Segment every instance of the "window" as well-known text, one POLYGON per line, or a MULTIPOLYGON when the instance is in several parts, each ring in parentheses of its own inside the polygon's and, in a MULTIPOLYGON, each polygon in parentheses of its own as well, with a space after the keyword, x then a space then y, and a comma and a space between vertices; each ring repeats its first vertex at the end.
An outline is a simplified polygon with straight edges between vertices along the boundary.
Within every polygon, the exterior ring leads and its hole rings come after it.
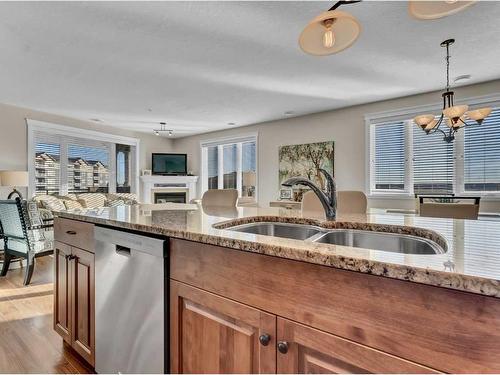
MULTIPOLYGON (((452 194, 461 195, 500 195, 500 110, 498 103, 477 101, 473 107, 489 105, 495 108, 482 124, 460 129, 455 135, 455 140, 450 143, 444 142, 442 133, 425 134, 413 121, 414 113, 392 115, 386 118, 377 114, 377 119, 366 118, 369 131, 369 192, 373 195, 438 195, 452 194)), ((438 112, 435 108, 428 112, 438 112)))
POLYGON ((239 197, 247 201, 252 202, 256 202, 256 147, 257 141, 256 136, 246 136, 234 139, 226 140, 205 142, 201 144, 202 160, 202 184, 203 191, 210 189, 237 189, 239 193, 239 197))
POLYGON ((394 122, 396 123, 379 124, 374 128, 375 138, 374 172, 375 176, 375 189, 381 191, 404 191, 405 175, 405 133, 404 122, 394 122))
POLYGON ((59 192, 60 180, 60 144, 46 143, 40 142, 35 145, 35 189, 36 194, 54 194, 59 192))
POLYGON ((474 127, 466 128, 464 134, 464 191, 469 192, 500 192, 500 109, 496 109, 484 121, 480 126, 474 127))
POLYGON ((132 165, 131 161, 132 149, 131 145, 116 144, 116 191, 119 193, 131 193, 131 189, 132 181, 131 177, 132 175, 132 165))
POLYGON ((427 134, 418 127, 410 123, 413 133, 413 190, 415 194, 423 195, 426 194, 453 194, 454 146, 455 142, 449 143, 443 142, 443 135, 440 133, 427 134))
POLYGON ((109 193, 109 149, 106 147, 96 147, 84 146, 76 144, 68 144, 67 182, 67 189, 68 193, 87 193, 92 192, 109 193))
POLYGON ((29 159, 35 161, 28 166, 30 178, 29 194, 59 194, 64 195, 70 193, 106 193, 111 192, 128 193, 136 191, 137 165, 136 157, 137 153, 138 141, 134 139, 66 127, 32 120, 28 120, 28 129, 29 159))

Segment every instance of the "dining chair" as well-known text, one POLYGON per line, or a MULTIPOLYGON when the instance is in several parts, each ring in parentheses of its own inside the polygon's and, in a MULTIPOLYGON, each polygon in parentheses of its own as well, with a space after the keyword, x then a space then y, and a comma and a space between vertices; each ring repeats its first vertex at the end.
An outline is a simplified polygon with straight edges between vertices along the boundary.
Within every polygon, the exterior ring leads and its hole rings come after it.
POLYGON ((457 203, 444 203, 428 202, 422 201, 424 202, 420 202, 419 208, 419 212, 420 216, 431 217, 453 218, 458 219, 468 219, 477 220, 479 212, 479 203, 475 204, 457 203))
POLYGON ((364 192, 360 191, 337 191, 337 212, 344 214, 366 214, 367 210, 367 198, 364 192))
POLYGON ((203 194, 202 199, 202 207, 235 207, 238 199, 238 191, 235 189, 209 189, 203 194))
MULTIPOLYGON (((367 199, 365 194, 360 191, 337 191, 337 214, 366 214, 367 208, 367 199)), ((324 209, 319 199, 313 191, 308 191, 303 195, 302 204, 302 214, 307 216, 309 214, 315 216, 319 214, 324 213, 324 209)))
POLYGON ((4 241, 4 259, 0 276, 6 276, 9 267, 12 260, 16 258, 26 259, 27 263, 24 280, 24 285, 29 285, 34 269, 36 258, 52 254, 54 249, 53 230, 45 230, 52 227, 52 224, 43 224, 41 219, 33 212, 30 217, 27 203, 18 197, 14 200, 0 200, 0 233, 4 241))

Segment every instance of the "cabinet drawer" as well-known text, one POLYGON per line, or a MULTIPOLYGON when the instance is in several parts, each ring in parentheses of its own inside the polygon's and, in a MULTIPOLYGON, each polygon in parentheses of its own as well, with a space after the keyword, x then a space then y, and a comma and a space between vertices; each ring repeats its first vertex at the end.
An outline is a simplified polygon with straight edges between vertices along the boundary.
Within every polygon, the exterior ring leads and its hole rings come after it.
POLYGON ((72 220, 60 218, 55 218, 54 225, 55 240, 63 243, 89 251, 94 253, 94 226, 93 224, 72 220))

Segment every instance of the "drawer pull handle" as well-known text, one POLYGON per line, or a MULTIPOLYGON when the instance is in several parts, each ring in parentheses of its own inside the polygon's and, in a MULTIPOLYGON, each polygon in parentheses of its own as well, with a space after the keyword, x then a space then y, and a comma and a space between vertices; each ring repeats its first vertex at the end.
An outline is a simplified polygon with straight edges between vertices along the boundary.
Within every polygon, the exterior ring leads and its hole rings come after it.
POLYGON ((259 338, 259 343, 260 341, 261 345, 266 346, 268 345, 271 339, 271 336, 268 334, 261 334, 259 338))
POLYGON ((72 230, 68 230, 67 232, 66 230, 66 234, 71 235, 76 235, 77 233, 77 232, 72 230))
POLYGON ((284 341, 279 341, 277 345, 279 353, 286 354, 288 351, 289 346, 288 342, 284 341))

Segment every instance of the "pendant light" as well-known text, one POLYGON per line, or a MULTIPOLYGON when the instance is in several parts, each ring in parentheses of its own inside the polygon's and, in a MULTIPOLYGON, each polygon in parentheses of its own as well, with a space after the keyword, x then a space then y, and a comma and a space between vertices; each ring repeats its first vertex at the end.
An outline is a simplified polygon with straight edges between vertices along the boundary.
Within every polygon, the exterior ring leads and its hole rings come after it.
POLYGON ((469 1, 452 0, 438 1, 433 1, 426 0, 422 1, 409 1, 408 8, 411 15, 417 19, 430 20, 442 18, 459 12, 477 2, 477 0, 469 1))
POLYGON ((443 107, 442 112, 439 118, 432 114, 427 114, 419 115, 414 118, 414 122, 428 134, 440 132, 444 135, 444 141, 449 143, 453 141, 455 137, 455 133, 461 128, 467 126, 480 125, 487 116, 491 113, 492 109, 488 107, 476 109, 469 111, 469 105, 454 105, 454 92, 450 90, 449 75, 450 58, 449 47, 456 41, 453 39, 449 39, 441 42, 441 47, 446 48, 446 91, 442 94, 443 102, 443 107), (443 121, 449 128, 445 131, 439 128, 443 121), (467 122, 467 119, 473 120, 473 123, 467 122))
POLYGON ((354 43, 360 34, 361 26, 355 17, 348 13, 337 9, 340 5, 356 3, 361 0, 355 0, 351 1, 339 1, 327 11, 322 13, 309 22, 302 32, 299 38, 299 45, 304 52, 313 55, 320 56, 334 54, 346 49, 354 43))

